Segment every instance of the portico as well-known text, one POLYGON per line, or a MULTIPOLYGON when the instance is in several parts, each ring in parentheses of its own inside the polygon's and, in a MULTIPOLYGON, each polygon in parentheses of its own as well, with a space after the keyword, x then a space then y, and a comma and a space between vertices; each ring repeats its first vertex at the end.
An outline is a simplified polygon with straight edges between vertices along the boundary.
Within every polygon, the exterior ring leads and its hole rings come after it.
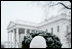
POLYGON ((8 40, 9 42, 14 44, 14 46, 12 45, 8 45, 9 48, 14 48, 12 47, 16 48, 20 48, 22 43, 22 41, 24 38, 24 36, 28 36, 28 34, 38 29, 34 28, 36 27, 30 28, 32 26, 27 27, 29 26, 24 26, 13 23, 15 22, 10 22, 10 23, 7 29, 8 31, 8 40))

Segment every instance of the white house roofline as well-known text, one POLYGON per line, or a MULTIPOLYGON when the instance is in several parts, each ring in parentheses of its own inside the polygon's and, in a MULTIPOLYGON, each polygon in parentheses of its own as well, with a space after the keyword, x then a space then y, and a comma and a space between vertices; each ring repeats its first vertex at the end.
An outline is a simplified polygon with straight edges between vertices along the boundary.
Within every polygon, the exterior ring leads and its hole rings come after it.
POLYGON ((14 21, 10 21, 10 23, 7 28, 7 29, 16 25, 22 25, 35 27, 39 27, 44 25, 47 24, 57 21, 61 19, 65 19, 70 21, 68 16, 64 14, 60 14, 62 15, 58 15, 54 17, 52 17, 46 21, 42 22, 37 24, 38 23, 34 23, 26 21, 18 20, 14 21))

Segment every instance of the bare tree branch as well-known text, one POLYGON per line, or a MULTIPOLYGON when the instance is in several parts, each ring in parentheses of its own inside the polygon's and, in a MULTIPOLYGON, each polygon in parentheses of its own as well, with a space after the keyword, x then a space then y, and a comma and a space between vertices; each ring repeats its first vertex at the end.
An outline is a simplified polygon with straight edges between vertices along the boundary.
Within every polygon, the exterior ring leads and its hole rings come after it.
POLYGON ((72 8, 70 8, 63 4, 64 3, 59 2, 59 4, 63 5, 65 8, 70 9, 72 8))
MULTIPOLYGON (((59 2, 56 4, 50 5, 50 7, 60 4, 64 6, 66 9, 70 9, 71 11, 71 8, 60 2, 59 2)), ((70 1, 70 3, 71 3, 71 2, 70 1)))

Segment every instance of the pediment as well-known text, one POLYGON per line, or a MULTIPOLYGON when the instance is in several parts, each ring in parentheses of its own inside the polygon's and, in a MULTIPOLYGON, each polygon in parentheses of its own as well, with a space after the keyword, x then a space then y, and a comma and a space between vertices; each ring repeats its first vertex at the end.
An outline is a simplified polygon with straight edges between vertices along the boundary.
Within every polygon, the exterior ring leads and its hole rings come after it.
POLYGON ((16 24, 12 21, 11 20, 7 28, 7 29, 15 25, 16 24))

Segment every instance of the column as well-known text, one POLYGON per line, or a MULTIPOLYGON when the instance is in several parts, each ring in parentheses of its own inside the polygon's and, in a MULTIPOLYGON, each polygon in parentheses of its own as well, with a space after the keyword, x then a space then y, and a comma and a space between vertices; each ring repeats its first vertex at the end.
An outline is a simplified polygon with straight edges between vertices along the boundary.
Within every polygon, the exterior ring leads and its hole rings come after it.
POLYGON ((11 33, 12 33, 12 48, 15 48, 15 39, 13 38, 15 38, 14 34, 15 36, 14 28, 11 33))
POLYGON ((14 29, 14 48, 16 48, 16 29, 14 29))
POLYGON ((25 29, 25 36, 27 36, 27 29, 25 29))
POLYGON ((11 35, 11 30, 9 34, 9 36, 10 34, 9 39, 10 44, 9 42, 10 45, 10 49, 11 47, 11 40, 12 36, 11 35))
POLYGON ((10 33, 11 39, 10 37, 11 43, 11 49, 12 47, 12 39, 13 35, 12 37, 13 30, 12 29, 10 33))
POLYGON ((16 48, 19 48, 19 32, 17 27, 16 32, 16 48))
POLYGON ((8 34, 8 48, 11 48, 11 31, 9 31, 8 34))
POLYGON ((9 31, 8 33, 8 49, 9 47, 9 31))
POLYGON ((31 30, 30 28, 30 32, 31 34, 31 30))
POLYGON ((10 43, 11 40, 10 37, 11 39, 11 34, 9 30, 8 35, 8 40, 9 40, 8 44, 8 48, 11 48, 11 43, 10 45, 11 41, 10 43))

